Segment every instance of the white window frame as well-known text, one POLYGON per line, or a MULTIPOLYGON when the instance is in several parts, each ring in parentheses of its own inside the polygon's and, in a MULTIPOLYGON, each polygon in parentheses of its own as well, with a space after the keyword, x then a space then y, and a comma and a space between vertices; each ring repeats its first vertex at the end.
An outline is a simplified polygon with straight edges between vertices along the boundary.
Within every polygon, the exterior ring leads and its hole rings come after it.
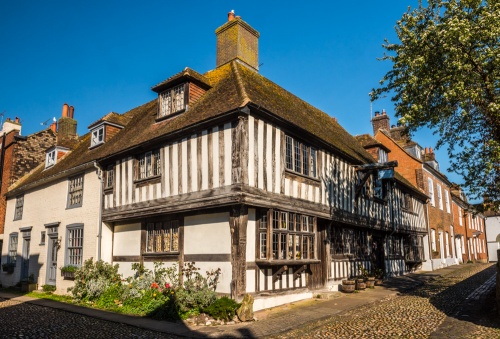
POLYGON ((56 158, 56 149, 50 150, 52 151, 47 152, 46 157, 45 168, 49 168, 55 165, 57 159, 56 158))
POLYGON ((428 186, 430 201, 431 206, 435 207, 434 189, 433 184, 433 180, 430 178, 428 178, 428 186))
POLYGON ((92 130, 91 135, 91 147, 94 147, 103 143, 104 143, 105 137, 105 127, 106 126, 102 125, 92 130))
POLYGON ((114 166, 112 165, 110 166, 108 166, 105 171, 105 175, 104 188, 107 189, 113 188, 114 184, 114 166))
POLYGON ((436 231, 433 229, 431 229, 431 250, 434 251, 432 252, 437 251, 436 240, 436 231))
POLYGON ((449 191, 446 189, 444 189, 445 201, 446 209, 447 213, 451 213, 450 201, 449 196, 449 191))
POLYGON ((449 257, 450 255, 449 238, 449 234, 446 230, 445 235, 445 243, 446 257, 449 257))
POLYGON ((384 149, 380 148, 379 147, 378 153, 379 159, 379 163, 384 163, 388 162, 388 154, 384 149))
POLYGON ((463 226, 463 216, 462 209, 461 207, 457 205, 458 211, 459 221, 459 225, 462 226, 463 226))
POLYGON ((71 224, 67 226, 67 231, 65 259, 65 266, 71 265, 72 266, 81 267, 83 263, 84 228, 84 224, 71 224))
POLYGON ((441 185, 439 184, 437 184, 437 193, 438 205, 439 209, 443 210, 443 205, 442 192, 441 185))

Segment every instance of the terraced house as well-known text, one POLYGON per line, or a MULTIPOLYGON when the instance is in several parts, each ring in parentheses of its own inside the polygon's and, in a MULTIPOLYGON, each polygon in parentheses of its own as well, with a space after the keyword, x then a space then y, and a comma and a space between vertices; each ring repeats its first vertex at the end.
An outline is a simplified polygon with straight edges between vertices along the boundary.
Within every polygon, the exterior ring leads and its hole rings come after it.
MULTIPOLYGON (((82 245, 82 259, 100 253, 101 258, 120 264, 120 273, 131 275, 131 263, 140 262, 152 269, 154 261, 185 263, 195 261, 202 271, 221 268, 217 291, 239 299, 247 292, 255 295, 255 310, 313 296, 315 289, 336 287, 344 277, 357 275, 360 266, 383 268, 388 275, 404 274, 423 261, 423 237, 427 229, 423 211, 426 197, 413 185, 391 169, 397 164, 374 158, 332 118, 259 74, 258 67, 258 32, 240 18, 229 12, 227 22, 216 30, 217 44, 216 68, 202 74, 188 67, 152 88, 158 95, 156 99, 120 116, 126 123, 106 121, 117 129, 110 132, 103 126, 104 120, 90 126, 90 135, 81 140, 82 144, 60 162, 60 173, 87 163, 102 169, 101 190, 91 189, 102 201, 93 213, 93 220, 83 226, 84 238, 90 233, 95 244, 82 245)), ((67 220, 59 224, 59 232, 69 239, 68 233, 77 221, 67 220)), ((87 182, 100 177, 84 180, 83 193, 87 192, 87 182)), ((84 194, 83 207, 89 199, 84 194)))

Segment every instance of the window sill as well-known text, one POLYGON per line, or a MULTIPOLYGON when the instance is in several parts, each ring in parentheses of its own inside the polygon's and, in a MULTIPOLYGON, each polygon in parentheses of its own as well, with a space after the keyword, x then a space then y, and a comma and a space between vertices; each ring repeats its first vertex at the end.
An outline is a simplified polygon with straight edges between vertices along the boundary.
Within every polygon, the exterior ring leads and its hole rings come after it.
POLYGON ((161 256, 166 257, 173 256, 177 256, 181 253, 179 252, 148 252, 141 254, 145 257, 159 257, 161 256))
POLYGON ((104 194, 114 193, 113 192, 113 187, 108 187, 103 189, 104 194))
POLYGON ((66 210, 71 209, 78 208, 82 207, 83 204, 80 204, 76 205, 68 206, 67 205, 66 210))
POLYGON ((159 183, 161 182, 161 175, 162 174, 146 178, 134 180, 134 184, 140 187, 146 185, 150 184, 159 183))
POLYGON ((316 264, 321 262, 321 260, 317 259, 303 259, 299 260, 257 260, 254 262, 258 265, 269 266, 274 266, 287 265, 291 266, 298 265, 312 264, 316 264))

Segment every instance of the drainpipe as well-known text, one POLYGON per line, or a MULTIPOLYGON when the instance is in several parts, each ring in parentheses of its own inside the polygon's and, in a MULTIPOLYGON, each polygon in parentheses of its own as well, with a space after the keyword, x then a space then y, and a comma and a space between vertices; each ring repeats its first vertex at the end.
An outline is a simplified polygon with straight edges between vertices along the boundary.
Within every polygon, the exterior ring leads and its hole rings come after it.
POLYGON ((100 185, 98 186, 100 187, 99 192, 99 202, 98 223, 98 232, 97 239, 98 237, 97 260, 101 260, 102 234, 102 213, 103 205, 102 207, 103 197, 102 199, 103 193, 103 174, 102 176, 103 171, 101 167, 98 165, 96 161, 94 161, 94 166, 97 170, 97 174, 99 181, 100 185))

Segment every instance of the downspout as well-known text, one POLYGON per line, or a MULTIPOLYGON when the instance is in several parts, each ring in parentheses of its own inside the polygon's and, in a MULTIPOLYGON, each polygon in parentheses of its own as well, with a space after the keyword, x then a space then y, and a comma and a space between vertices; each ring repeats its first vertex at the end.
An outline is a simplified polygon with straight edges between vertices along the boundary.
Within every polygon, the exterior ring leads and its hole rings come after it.
POLYGON ((97 174, 99 181, 99 202, 98 223, 98 233, 97 237, 98 242, 97 251, 97 261, 101 260, 102 244, 102 213, 103 205, 102 207, 103 197, 102 199, 103 193, 103 178, 102 174, 103 172, 102 168, 98 165, 96 161, 94 161, 94 166, 97 170, 97 174))

